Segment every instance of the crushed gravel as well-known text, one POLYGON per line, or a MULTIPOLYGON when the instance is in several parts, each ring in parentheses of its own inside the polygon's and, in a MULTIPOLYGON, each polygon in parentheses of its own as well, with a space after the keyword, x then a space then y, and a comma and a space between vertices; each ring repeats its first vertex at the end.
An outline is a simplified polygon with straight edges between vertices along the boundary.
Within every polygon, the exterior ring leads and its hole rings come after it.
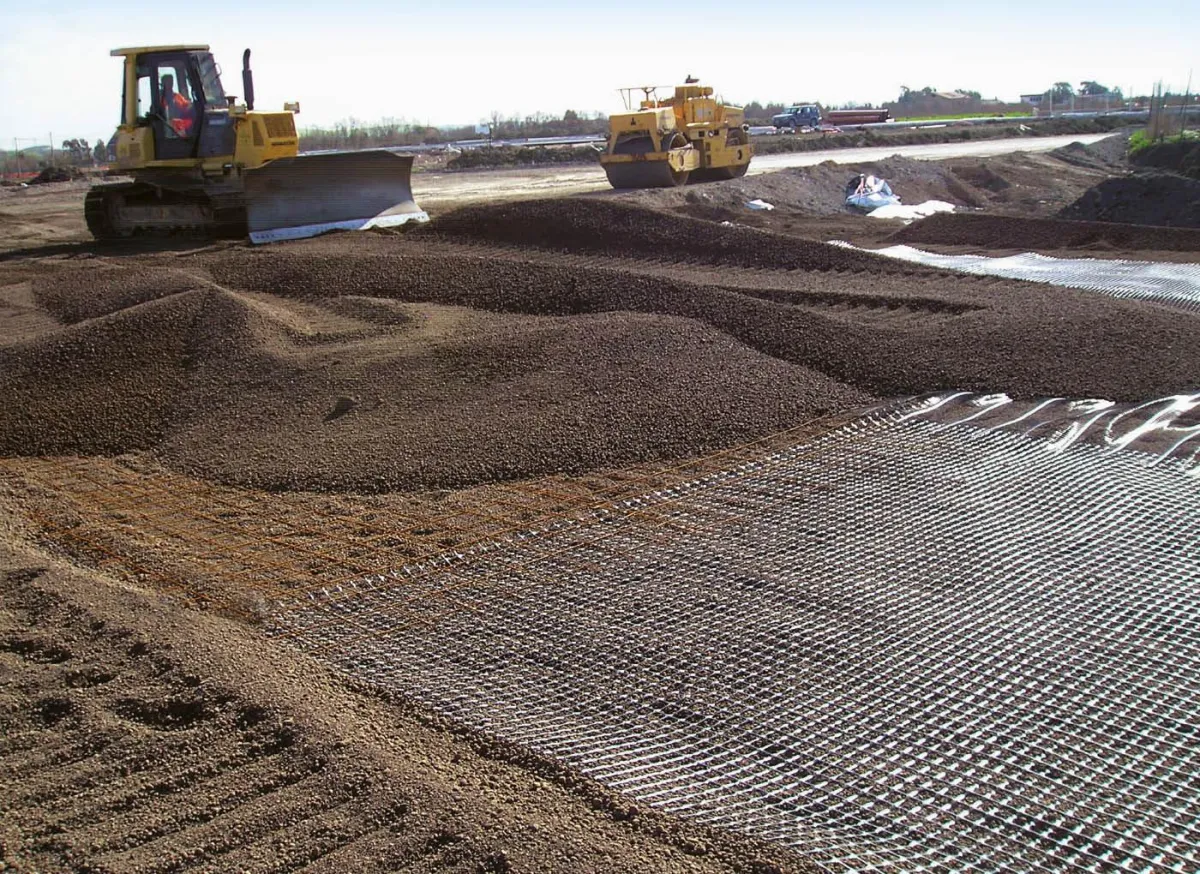
POLYGON ((579 199, 464 209, 422 233, 341 235, 263 249, 238 246, 212 251, 59 263, 31 285, 44 317, 42 331, 0 344, 0 451, 5 454, 114 453, 148 448, 174 468, 233 484, 267 489, 370 492, 439 488, 693 456, 832 414, 852 414, 883 399, 949 389, 1007 392, 1015 397, 1096 396, 1129 401, 1168 394, 1200 384, 1200 356, 1191 319, 1158 308, 1060 289, 944 273, 764 231, 732 228, 630 206, 579 199))

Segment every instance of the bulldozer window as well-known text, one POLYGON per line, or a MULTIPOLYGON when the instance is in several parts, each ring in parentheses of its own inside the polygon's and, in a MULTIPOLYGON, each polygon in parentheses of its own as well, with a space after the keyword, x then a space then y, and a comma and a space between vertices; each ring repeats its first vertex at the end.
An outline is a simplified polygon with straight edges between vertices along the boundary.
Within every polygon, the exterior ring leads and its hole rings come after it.
POLYGON ((140 68, 137 83, 137 98, 136 119, 140 122, 145 122, 154 104, 150 77, 147 71, 144 75, 140 68))
POLYGON ((165 120, 164 133, 168 138, 189 138, 194 135, 199 107, 202 103, 192 86, 185 60, 163 61, 153 65, 153 84, 157 84, 156 108, 165 120))
POLYGON ((203 91, 205 102, 209 108, 218 108, 226 106, 227 102, 220 78, 220 72, 214 58, 210 53, 195 53, 197 65, 199 71, 201 87, 203 91))

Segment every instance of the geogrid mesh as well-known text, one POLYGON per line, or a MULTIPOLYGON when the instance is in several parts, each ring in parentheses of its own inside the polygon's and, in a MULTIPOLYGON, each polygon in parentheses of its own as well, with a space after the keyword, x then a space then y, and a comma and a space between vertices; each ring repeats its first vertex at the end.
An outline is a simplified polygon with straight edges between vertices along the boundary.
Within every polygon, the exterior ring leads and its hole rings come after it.
MULTIPOLYGON (((934 267, 974 274, 1037 282, 1099 292, 1118 297, 1142 299, 1169 304, 1188 310, 1200 310, 1200 264, 1168 263, 1098 259, 1060 259, 1033 253, 1025 253, 1003 257, 975 255, 949 255, 929 252, 904 245, 897 245, 878 249, 863 250, 888 257, 934 267)), ((833 245, 849 248, 859 248, 842 241, 832 241, 833 245)))
POLYGON ((401 691, 469 724, 554 756, 644 802, 797 848, 833 871, 1200 871, 1200 479, 1194 475, 1197 395, 1167 400, 1142 412, 1138 421, 1171 429, 1166 451, 1153 455, 1123 448, 1110 426, 1124 416, 1121 435, 1140 433, 1126 412, 1105 404, 1059 404, 1046 429, 1045 404, 1020 407, 1002 396, 938 398, 866 417, 825 437, 598 514, 280 605, 274 629, 361 678, 401 691), (435 586, 462 607, 434 624, 420 623, 421 596, 435 586))

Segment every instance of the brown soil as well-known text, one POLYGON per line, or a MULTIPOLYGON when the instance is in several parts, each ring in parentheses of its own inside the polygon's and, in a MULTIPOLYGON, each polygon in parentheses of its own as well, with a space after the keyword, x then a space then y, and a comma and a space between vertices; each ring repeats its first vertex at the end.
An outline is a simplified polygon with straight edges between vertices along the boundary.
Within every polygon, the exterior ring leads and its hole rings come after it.
MULTIPOLYGON (((725 227, 608 197, 467 209, 419 233, 341 235, 260 249, 238 244, 130 249, 58 244, 0 258, 0 641, 0 751, 7 790, 0 797, 0 864, 15 871, 743 871, 807 870, 803 858, 726 833, 697 828, 615 795, 563 768, 336 676, 255 625, 266 602, 338 585, 675 484, 810 436, 878 400, 946 388, 1140 401, 1200 384, 1195 316, 1085 293, 940 272, 812 243, 835 236, 884 236, 859 217, 781 209, 760 219, 772 229, 725 227), (768 442, 726 455, 707 454, 766 435, 768 442)), ((1021 191, 1017 168, 1063 180, 1037 209, 1043 216, 1091 186, 1104 171, 1057 159, 1010 158, 953 176, 995 209, 1023 209, 1040 195, 1021 191)), ((0 201, 0 241, 10 249, 71 236, 54 216, 78 209, 79 191, 0 201)), ((719 198, 754 179, 704 188, 719 198)), ((444 592, 428 611, 462 609, 444 592)), ((746 222, 739 193, 725 206, 746 222)), ((839 193, 848 168, 829 174, 839 193)))
POLYGON ((972 214, 936 214, 906 227, 888 237, 891 242, 936 244, 1030 251, 1057 250, 1061 249, 1131 252, 1166 251, 1189 253, 1200 252, 1200 229, 1168 228, 1101 222, 1072 221, 972 214))
POLYGON ((657 815, 556 766, 487 738, 458 732, 427 712, 354 689, 298 653, 267 642, 252 628, 194 611, 181 612, 159 598, 121 590, 102 578, 65 568, 47 555, 0 546, 0 702, 5 733, 0 748, 6 787, 0 802, 0 862, 7 871, 395 871, 740 871, 803 870, 803 863, 784 852, 657 815))

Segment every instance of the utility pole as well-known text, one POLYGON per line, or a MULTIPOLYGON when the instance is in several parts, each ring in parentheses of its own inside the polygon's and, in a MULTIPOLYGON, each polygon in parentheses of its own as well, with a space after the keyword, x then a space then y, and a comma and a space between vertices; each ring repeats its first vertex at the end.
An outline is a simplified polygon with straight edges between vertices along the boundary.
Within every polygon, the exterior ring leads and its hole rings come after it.
POLYGON ((1180 138, 1183 140, 1187 124, 1187 106, 1190 101, 1190 92, 1192 77, 1192 71, 1190 70, 1186 89, 1181 103, 1180 114, 1180 138))
POLYGON ((13 137, 14 153, 17 165, 17 175, 19 176, 22 172, 19 142, 22 141, 26 141, 32 143, 36 143, 36 138, 23 138, 13 137))

